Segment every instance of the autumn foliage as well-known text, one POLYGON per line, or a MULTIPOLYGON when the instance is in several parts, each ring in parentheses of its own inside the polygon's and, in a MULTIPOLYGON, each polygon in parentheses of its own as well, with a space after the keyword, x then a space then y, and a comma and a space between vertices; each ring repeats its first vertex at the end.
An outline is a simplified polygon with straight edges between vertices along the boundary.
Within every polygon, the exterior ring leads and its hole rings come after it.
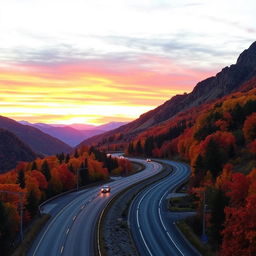
POLYGON ((81 147, 72 154, 58 154, 54 156, 50 156, 42 159, 38 158, 32 162, 20 162, 15 169, 0 175, 0 191, 16 192, 10 193, 0 192, 0 236, 1 254, 5 255, 11 247, 10 244, 16 238, 19 231, 20 213, 20 198, 22 198, 24 222, 26 226, 30 221, 38 212, 38 205, 48 198, 65 191, 73 189, 77 186, 77 181, 80 187, 96 181, 108 179, 110 173, 122 175, 128 174, 132 168, 130 162, 126 159, 120 159, 109 156, 92 147, 81 147))
POLYGON ((139 155, 179 159, 184 159, 190 162, 192 169, 192 175, 190 181, 190 190, 198 199, 198 214, 202 217, 202 191, 205 191, 209 210, 207 214, 207 232, 214 250, 221 256, 241 255, 246 256, 256 255, 256 169, 256 115, 256 79, 251 86, 243 91, 234 93, 210 104, 206 104, 183 113, 170 120, 143 132, 137 135, 127 146, 127 153, 131 155, 139 155))
POLYGON ((256 186, 255 171, 251 171, 256 167, 256 79, 254 78, 241 87, 241 90, 207 104, 192 108, 177 115, 169 120, 154 126, 144 131, 131 135, 127 138, 121 134, 117 134, 110 137, 105 137, 97 146, 105 150, 107 148, 125 150, 127 154, 137 156, 167 158, 189 161, 192 168, 192 173, 190 181, 190 192, 196 194, 198 209, 197 221, 202 215, 202 191, 205 191, 209 210, 207 214, 207 230, 213 250, 223 256, 240 255, 256 255, 255 246, 256 242, 255 238, 256 206, 255 202, 256 186))

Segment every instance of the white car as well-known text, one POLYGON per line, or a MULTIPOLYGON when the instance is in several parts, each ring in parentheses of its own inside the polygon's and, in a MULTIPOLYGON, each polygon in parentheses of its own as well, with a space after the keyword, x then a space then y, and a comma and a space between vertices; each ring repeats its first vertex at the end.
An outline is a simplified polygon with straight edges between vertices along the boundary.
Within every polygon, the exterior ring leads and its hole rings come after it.
POLYGON ((109 193, 111 189, 109 185, 104 185, 103 187, 102 185, 101 192, 102 193, 109 193))

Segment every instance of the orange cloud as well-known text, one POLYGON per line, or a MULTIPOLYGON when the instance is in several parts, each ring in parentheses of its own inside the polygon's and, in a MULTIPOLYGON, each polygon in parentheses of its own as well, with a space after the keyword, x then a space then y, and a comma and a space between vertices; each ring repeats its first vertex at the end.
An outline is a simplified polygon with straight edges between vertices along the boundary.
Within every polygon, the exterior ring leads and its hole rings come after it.
POLYGON ((129 121, 136 118, 141 114, 161 104, 174 95, 190 91, 197 81, 208 76, 210 72, 205 71, 188 69, 173 63, 166 59, 152 56, 144 56, 140 63, 123 63, 119 65, 104 61, 90 61, 70 64, 46 65, 27 65, 7 67, 0 69, 0 102, 1 114, 19 120, 23 119, 33 122, 60 123, 67 123, 79 121, 94 124, 99 124, 111 121, 129 121), (150 69, 142 63, 145 63, 145 58, 150 65, 150 69))

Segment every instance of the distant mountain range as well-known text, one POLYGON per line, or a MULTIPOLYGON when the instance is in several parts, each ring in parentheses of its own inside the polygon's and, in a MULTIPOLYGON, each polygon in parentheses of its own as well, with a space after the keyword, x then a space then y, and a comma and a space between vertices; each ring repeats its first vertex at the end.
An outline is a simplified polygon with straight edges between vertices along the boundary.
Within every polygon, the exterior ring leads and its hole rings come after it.
POLYGON ((198 106, 205 103, 208 103, 231 93, 235 91, 245 82, 256 76, 256 42, 254 42, 248 49, 242 52, 237 60, 236 64, 226 67, 215 76, 206 79, 198 83, 195 87, 192 92, 188 94, 178 95, 175 96, 158 107, 142 115, 136 120, 114 130, 90 138, 83 141, 80 145, 103 144, 109 143, 109 141, 114 141, 110 138, 118 134, 123 134, 123 136, 119 136, 124 141, 128 141, 136 136, 140 132, 144 131, 162 122, 164 122, 174 117, 178 114, 190 108, 198 106))
POLYGON ((31 150, 29 146, 28 146, 20 140, 17 136, 10 132, 6 130, 2 129, 0 129, 0 173, 3 173, 15 167, 19 161, 32 161, 36 158, 36 154, 31 150))
POLYGON ((103 133, 110 130, 115 129, 125 124, 128 124, 125 122, 111 122, 103 125, 97 126, 90 125, 84 124, 75 124, 67 125, 53 124, 35 123, 33 124, 26 121, 20 121, 21 124, 31 126, 36 128, 47 134, 59 139, 60 140, 64 142, 73 147, 77 145, 87 138, 103 133))
POLYGON ((14 134, 22 141, 28 145, 36 154, 43 155, 51 155, 62 152, 69 152, 73 149, 71 147, 60 140, 49 135, 34 127, 33 127, 26 125, 21 124, 11 119, 6 117, 0 116, 0 128, 5 129, 14 134))
POLYGON ((72 151, 72 148, 61 140, 62 139, 72 145, 76 145, 88 136, 98 134, 114 127, 118 127, 124 123, 119 122, 114 122, 97 127, 82 124, 75 124, 74 126, 87 129, 88 130, 78 130, 73 128, 72 125, 67 126, 55 127, 55 125, 51 125, 40 123, 32 124, 26 121, 17 122, 7 117, 0 116, 0 173, 3 173, 15 167, 19 161, 33 161, 36 157, 50 155, 63 152, 68 152, 72 151), (93 127, 95 130, 89 130, 93 127))

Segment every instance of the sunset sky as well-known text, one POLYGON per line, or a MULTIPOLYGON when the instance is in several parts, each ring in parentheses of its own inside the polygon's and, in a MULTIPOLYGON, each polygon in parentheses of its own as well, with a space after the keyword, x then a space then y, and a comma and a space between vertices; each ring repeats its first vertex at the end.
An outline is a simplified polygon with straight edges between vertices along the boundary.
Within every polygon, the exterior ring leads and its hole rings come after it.
POLYGON ((100 124, 112 121, 131 121, 141 114, 161 104, 176 94, 191 91, 198 81, 213 75, 224 67, 235 62, 240 52, 249 47, 252 42, 256 40, 256 0, 233 1, 229 0, 224 1, 144 0, 0 0, 0 114, 18 120, 26 120, 32 122, 59 123, 77 123, 100 124))

